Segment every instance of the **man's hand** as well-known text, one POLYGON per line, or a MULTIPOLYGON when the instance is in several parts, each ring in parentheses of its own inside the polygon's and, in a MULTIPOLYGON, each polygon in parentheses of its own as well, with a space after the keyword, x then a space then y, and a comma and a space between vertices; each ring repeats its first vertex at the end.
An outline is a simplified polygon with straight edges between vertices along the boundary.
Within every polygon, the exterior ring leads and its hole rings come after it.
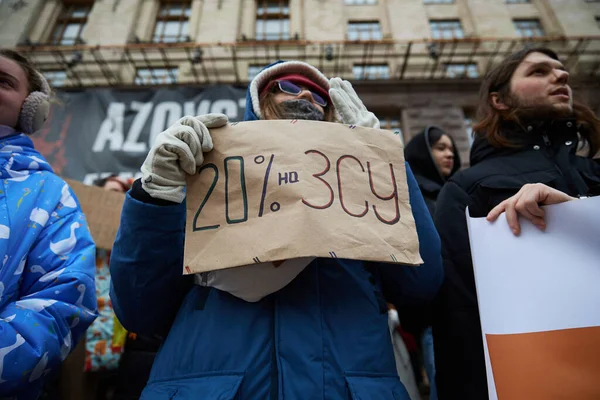
POLYGON ((540 183, 524 185, 517 194, 505 200, 491 210, 487 216, 487 220, 491 222, 495 221, 501 213, 506 212, 506 218, 509 226, 515 235, 519 235, 521 230, 518 217, 521 216, 529 220, 541 230, 545 230, 546 224, 544 219, 545 215, 544 210, 539 206, 555 204, 577 199, 562 192, 540 183))

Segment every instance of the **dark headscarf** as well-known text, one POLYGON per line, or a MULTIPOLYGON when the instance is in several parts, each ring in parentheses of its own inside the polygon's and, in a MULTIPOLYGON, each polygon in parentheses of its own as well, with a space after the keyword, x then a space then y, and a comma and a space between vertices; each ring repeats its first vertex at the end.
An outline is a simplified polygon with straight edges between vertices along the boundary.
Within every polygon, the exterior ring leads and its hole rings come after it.
POLYGON ((448 134, 440 128, 435 126, 429 126, 420 133, 411 139, 405 148, 405 159, 409 164, 417 180, 432 215, 436 199, 443 185, 449 177, 459 170, 461 163, 457 148, 452 136, 448 134), (447 135, 451 140, 453 146, 454 156, 454 164, 450 175, 446 177, 443 176, 433 158, 432 152, 432 148, 443 135, 447 135))

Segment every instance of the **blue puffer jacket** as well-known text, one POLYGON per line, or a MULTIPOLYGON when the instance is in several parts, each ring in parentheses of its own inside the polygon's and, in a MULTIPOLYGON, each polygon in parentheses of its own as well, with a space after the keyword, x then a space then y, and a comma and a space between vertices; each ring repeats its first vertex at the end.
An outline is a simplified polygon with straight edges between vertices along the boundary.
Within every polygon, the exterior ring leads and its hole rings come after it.
MULTIPOLYGON (((412 267, 335 259, 315 259, 287 286, 255 303, 249 303, 216 289, 193 285, 189 277, 182 276, 185 211, 185 204, 162 206, 142 202, 128 195, 124 205, 120 229, 112 252, 111 271, 113 288, 112 299, 116 314, 127 329, 146 335, 168 335, 155 361, 148 385, 141 396, 144 400, 181 399, 227 400, 298 399, 410 400, 397 375, 388 326, 386 299, 400 307, 432 300, 443 279, 439 238, 413 175, 407 167, 411 203, 416 223, 424 266, 412 267)), ((250 100, 247 106, 246 119, 255 119, 250 100)))
POLYGON ((40 392, 44 376, 64 360, 95 317, 96 302, 94 278, 95 262, 95 247, 88 230, 86 221, 77 201, 66 183, 54 174, 50 166, 33 147, 33 143, 27 136, 16 134, 0 140, 0 258, 2 262, 0 269, 0 395, 18 399, 36 399, 40 392))

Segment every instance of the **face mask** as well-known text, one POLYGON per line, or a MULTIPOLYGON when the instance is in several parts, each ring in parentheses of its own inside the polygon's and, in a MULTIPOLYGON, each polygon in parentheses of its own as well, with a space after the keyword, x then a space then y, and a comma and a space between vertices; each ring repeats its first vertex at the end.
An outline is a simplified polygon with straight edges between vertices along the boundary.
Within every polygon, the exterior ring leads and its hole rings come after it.
POLYGON ((315 121, 324 121, 324 113, 319 110, 314 104, 306 100, 301 99, 299 100, 288 100, 279 104, 281 111, 282 119, 312 120, 315 121))

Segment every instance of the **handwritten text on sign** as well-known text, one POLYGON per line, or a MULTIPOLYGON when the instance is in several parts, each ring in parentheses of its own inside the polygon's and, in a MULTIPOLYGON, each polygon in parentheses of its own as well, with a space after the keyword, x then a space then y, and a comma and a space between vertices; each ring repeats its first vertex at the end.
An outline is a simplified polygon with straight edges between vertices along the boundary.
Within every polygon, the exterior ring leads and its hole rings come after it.
POLYGON ((309 256, 342 258, 401 263, 414 265, 422 263, 418 251, 418 242, 409 202, 402 145, 391 132, 331 123, 295 121, 257 121, 237 123, 211 131, 215 149, 208 154, 197 175, 188 179, 185 272, 192 273, 270 261, 309 256))

